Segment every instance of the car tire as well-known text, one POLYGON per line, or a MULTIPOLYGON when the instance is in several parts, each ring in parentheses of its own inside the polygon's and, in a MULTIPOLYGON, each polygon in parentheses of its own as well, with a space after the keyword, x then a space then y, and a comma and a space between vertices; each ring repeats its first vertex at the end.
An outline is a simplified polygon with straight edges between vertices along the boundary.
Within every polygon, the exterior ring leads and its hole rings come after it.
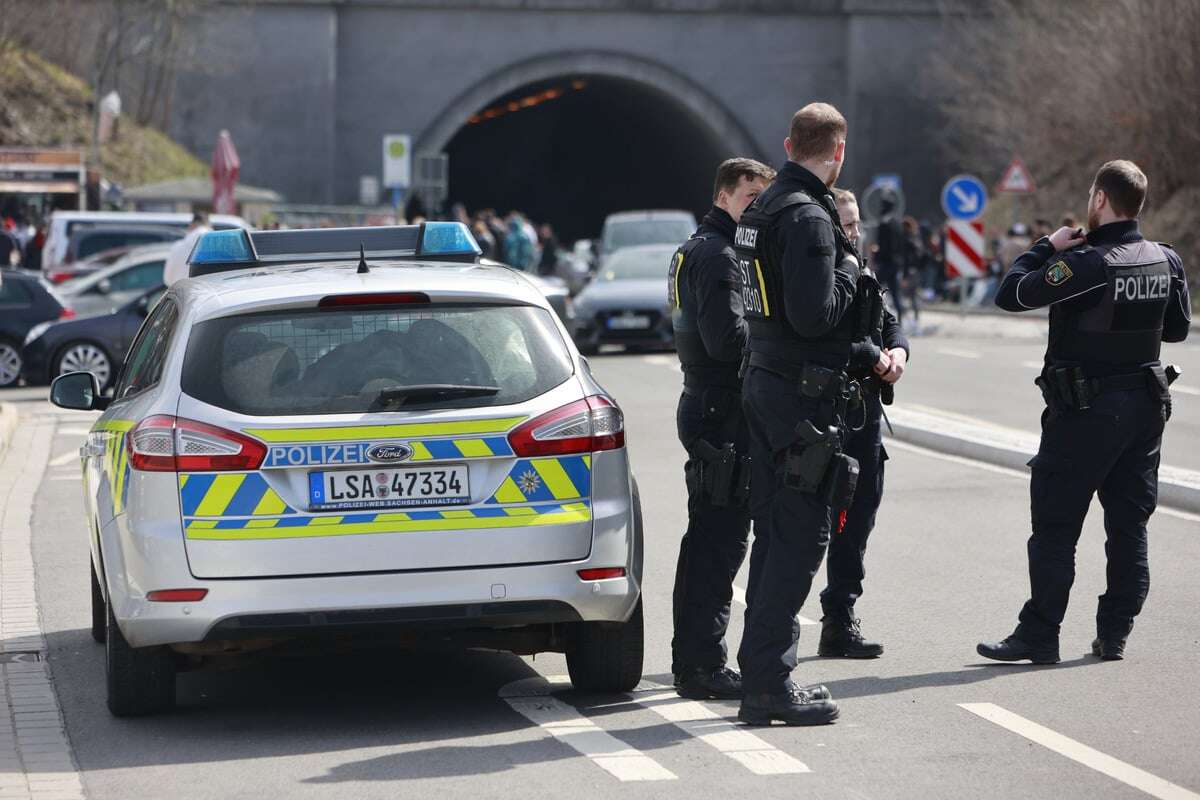
POLYGON ((91 587, 91 636, 96 643, 104 643, 106 638, 107 618, 107 605, 102 594, 94 562, 90 564, 91 587))
POLYGON ((110 602, 106 609, 106 673, 107 705, 113 715, 119 717, 141 716, 167 710, 174 706, 176 683, 175 679, 176 671, 173 655, 167 647, 134 648, 128 644, 115 619, 110 602))
POLYGON ((108 387, 116 377, 112 358, 102 346, 90 341, 80 340, 69 343, 60 349, 54 360, 50 377, 52 379, 66 372, 79 371, 93 371, 102 390, 108 387))
POLYGON ((0 338, 0 388, 10 387, 18 385, 23 364, 20 344, 10 339, 0 338))
POLYGON ((611 692, 627 692, 636 687, 642 678, 644 647, 644 631, 642 603, 640 597, 632 615, 624 623, 596 622, 576 623, 575 637, 566 654, 568 670, 574 688, 584 691, 611 692))

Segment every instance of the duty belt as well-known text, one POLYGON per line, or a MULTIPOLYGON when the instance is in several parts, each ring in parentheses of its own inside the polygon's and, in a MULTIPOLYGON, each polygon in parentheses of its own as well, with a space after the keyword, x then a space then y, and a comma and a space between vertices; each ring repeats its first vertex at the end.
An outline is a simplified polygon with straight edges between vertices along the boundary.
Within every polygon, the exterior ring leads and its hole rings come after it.
POLYGON ((1070 410, 1088 410, 1091 406, 1091 401, 1105 393, 1144 389, 1169 403, 1167 388, 1174 377, 1160 366, 1149 367, 1138 372, 1096 377, 1087 377, 1081 365, 1048 366, 1035 381, 1051 411, 1070 410))

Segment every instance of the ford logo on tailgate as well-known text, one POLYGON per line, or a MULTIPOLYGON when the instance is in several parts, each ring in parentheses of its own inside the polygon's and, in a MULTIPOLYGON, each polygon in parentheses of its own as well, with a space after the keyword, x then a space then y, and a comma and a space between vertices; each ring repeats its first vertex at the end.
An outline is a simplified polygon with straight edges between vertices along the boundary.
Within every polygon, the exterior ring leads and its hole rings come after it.
POLYGON ((413 453, 413 449, 409 446, 405 444, 381 444, 370 447, 365 454, 372 462, 383 463, 389 463, 402 461, 411 457, 413 453))

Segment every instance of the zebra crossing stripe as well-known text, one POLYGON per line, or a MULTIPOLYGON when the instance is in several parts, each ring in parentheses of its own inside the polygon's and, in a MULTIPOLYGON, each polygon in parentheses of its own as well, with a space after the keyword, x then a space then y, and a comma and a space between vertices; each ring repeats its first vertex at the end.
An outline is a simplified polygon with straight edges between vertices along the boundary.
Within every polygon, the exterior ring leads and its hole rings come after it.
POLYGON ((575 708, 550 696, 553 691, 569 689, 570 685, 566 676, 553 676, 546 678, 538 676, 509 684, 500 690, 500 695, 509 706, 547 733, 575 750, 622 782, 639 782, 675 780, 677 776, 646 755, 615 738, 578 712, 575 708))
POLYGON ((802 774, 811 771, 807 765, 776 748, 752 733, 739 727, 708 706, 699 702, 680 698, 668 687, 644 680, 633 696, 636 703, 654 712, 667 721, 737 762, 756 775, 802 774))

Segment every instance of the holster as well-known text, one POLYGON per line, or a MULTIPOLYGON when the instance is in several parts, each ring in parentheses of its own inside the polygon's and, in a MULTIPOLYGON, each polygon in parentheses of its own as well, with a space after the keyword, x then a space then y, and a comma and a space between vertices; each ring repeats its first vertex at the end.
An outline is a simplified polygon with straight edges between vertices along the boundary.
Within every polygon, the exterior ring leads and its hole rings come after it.
POLYGON ((1052 414, 1059 414, 1068 410, 1086 410, 1090 408, 1093 395, 1081 365, 1063 365, 1054 367, 1046 367, 1041 375, 1035 379, 1035 384, 1041 391, 1044 399, 1052 414))
POLYGON ((690 492, 699 492, 714 507, 743 507, 749 502, 750 468, 751 460, 748 454, 740 453, 734 444, 740 419, 740 409, 736 408, 741 396, 735 391, 717 387, 710 387, 702 391, 703 418, 707 420, 721 422, 718 437, 724 442, 719 448, 703 438, 697 439, 688 450, 691 460, 684 474, 690 492))
POLYGON ((719 448, 700 438, 689 450, 690 460, 685 475, 689 491, 701 493, 713 507, 744 507, 749 499, 751 460, 748 455, 740 454, 733 443, 729 442, 719 448))
POLYGON ((836 427, 828 427, 822 431, 809 420, 803 420, 797 427, 797 441, 785 451, 782 466, 783 486, 803 493, 817 495, 825 504, 835 508, 845 508, 849 506, 855 492, 859 470, 857 460, 841 452, 840 436, 836 427))
POLYGON ((1164 421, 1169 421, 1172 414, 1172 400, 1169 387, 1183 372, 1174 365, 1155 365, 1148 368, 1148 388, 1152 396, 1160 400, 1163 404, 1164 421))

